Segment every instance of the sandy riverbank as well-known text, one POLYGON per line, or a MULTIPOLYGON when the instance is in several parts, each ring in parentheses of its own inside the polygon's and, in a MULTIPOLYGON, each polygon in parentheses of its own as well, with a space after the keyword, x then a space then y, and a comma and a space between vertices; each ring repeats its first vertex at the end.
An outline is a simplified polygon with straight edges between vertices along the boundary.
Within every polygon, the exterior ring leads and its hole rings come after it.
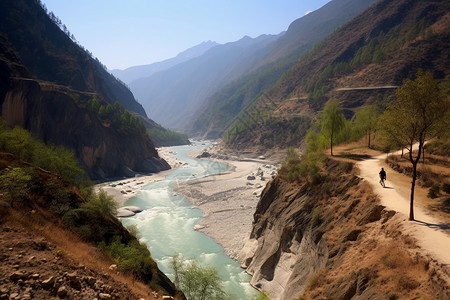
MULTIPOLYGON (((253 217, 260 195, 266 184, 276 173, 278 168, 278 164, 262 159, 251 159, 233 156, 226 156, 220 152, 220 148, 218 146, 205 149, 192 150, 188 155, 195 158, 205 150, 213 156, 206 158, 201 158, 228 164, 231 168, 226 172, 180 183, 176 188, 177 193, 181 193, 192 203, 203 212, 203 219, 197 224, 195 229, 211 237, 219 244, 223 246, 227 255, 241 263, 239 253, 251 232, 253 217)), ((102 183, 95 186, 96 190, 102 189, 109 195, 113 196, 119 208, 124 206, 126 201, 137 194, 141 188, 149 183, 162 180, 174 169, 184 164, 176 160, 170 148, 159 148, 157 153, 168 162, 172 169, 158 173, 102 183)))
MULTIPOLYGON (((203 212, 203 218, 196 226, 196 230, 200 231, 214 239, 217 243, 223 246, 227 255, 241 263, 239 254, 245 242, 249 238, 252 226, 253 216, 261 193, 266 184, 276 173, 278 166, 274 163, 262 160, 254 160, 248 159, 224 157, 216 153, 214 149, 207 149, 213 154, 209 159, 230 165, 229 171, 223 173, 192 180, 181 184, 176 188, 177 192, 183 194, 186 198, 203 212)), ((189 153, 193 158, 203 151, 189 153)))

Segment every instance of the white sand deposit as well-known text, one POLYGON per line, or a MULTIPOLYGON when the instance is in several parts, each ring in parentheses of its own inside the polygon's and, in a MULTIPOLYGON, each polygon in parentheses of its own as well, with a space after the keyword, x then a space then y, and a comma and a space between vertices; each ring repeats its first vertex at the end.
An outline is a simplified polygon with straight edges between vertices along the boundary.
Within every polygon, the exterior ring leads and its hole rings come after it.
MULTIPOLYGON (((260 159, 250 159, 234 157, 224 157, 216 154, 213 148, 190 151, 189 156, 194 157, 206 151, 211 151, 212 157, 202 159, 213 160, 230 165, 230 169, 226 172, 180 183, 176 188, 177 193, 183 194, 186 198, 203 212, 204 218, 197 224, 195 229, 200 231, 211 237, 219 244, 223 246, 227 255, 242 263, 238 255, 247 239, 249 238, 252 226, 253 216, 261 193, 266 184, 276 173, 278 166, 274 163, 260 159)), ((141 188, 149 183, 164 179, 174 168, 180 167, 184 164, 176 160, 170 148, 158 148, 159 155, 167 161, 172 168, 172 170, 165 171, 147 176, 141 176, 103 183, 95 186, 96 190, 102 189, 109 195, 113 196, 119 208, 123 207, 126 201, 137 194, 141 188)))
MULTIPOLYGON (((219 244, 223 246, 227 255, 241 263, 239 253, 243 247, 246 240, 249 238, 252 227, 253 216, 261 193, 267 182, 277 172, 277 166, 268 162, 261 160, 229 160, 218 159, 214 154, 212 159, 230 165, 229 171, 223 173, 189 181, 180 185, 176 188, 177 192, 181 193, 192 203, 202 210, 204 218, 196 225, 196 229, 204 233, 212 238, 219 244)), ((192 152, 190 155, 195 157, 198 153, 192 152)))

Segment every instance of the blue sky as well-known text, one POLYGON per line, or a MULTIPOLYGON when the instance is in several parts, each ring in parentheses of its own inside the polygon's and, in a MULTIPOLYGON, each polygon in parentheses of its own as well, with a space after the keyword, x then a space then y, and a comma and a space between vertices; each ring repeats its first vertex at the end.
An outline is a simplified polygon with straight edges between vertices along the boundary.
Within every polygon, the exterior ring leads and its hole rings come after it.
POLYGON ((124 69, 131 66, 148 64, 170 58, 183 51, 204 41, 211 40, 221 44, 238 40, 244 36, 256 37, 262 34, 277 34, 287 29, 291 22, 309 12, 317 9, 326 4, 329 0, 204 0, 83 0, 72 1, 50 0, 42 0, 49 10, 54 12, 62 21, 79 42, 110 69, 124 69))

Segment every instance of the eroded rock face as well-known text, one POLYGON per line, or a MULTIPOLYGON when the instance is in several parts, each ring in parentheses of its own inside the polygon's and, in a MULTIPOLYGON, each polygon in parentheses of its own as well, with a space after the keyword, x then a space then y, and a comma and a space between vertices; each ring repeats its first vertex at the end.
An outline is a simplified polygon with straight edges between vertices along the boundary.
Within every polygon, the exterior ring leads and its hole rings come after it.
MULTIPOLYGON (((263 291, 267 291, 272 299, 296 299, 301 295, 313 275, 322 270, 330 263, 330 257, 336 256, 335 250, 324 234, 329 226, 328 219, 333 222, 332 214, 327 214, 327 208, 322 205, 330 201, 342 205, 347 202, 352 210, 358 202, 354 204, 347 193, 353 187, 359 184, 360 179, 351 174, 344 174, 328 179, 324 177, 316 184, 306 182, 298 183, 290 183, 278 176, 268 183, 262 194, 255 213, 252 233, 241 254, 244 258, 244 265, 249 273, 253 275, 251 284, 263 291), (344 198, 345 202, 340 203, 344 198)), ((327 166, 326 176, 330 176, 332 168, 336 168, 336 163, 326 162, 332 166, 327 166)), ((358 235, 354 233, 349 240, 356 240, 358 235)), ((357 228, 351 233, 360 232, 357 228)), ((338 218, 347 218, 343 214, 338 218)), ((369 211, 374 204, 367 207, 369 211)))
POLYGON ((322 233, 308 225, 310 218, 310 209, 308 205, 308 197, 292 191, 283 181, 277 179, 268 183, 262 195, 254 216, 254 226, 249 241, 244 249, 251 249, 246 253, 247 272, 253 275, 251 284, 263 291, 270 291, 270 299, 292 299, 300 294, 310 276, 317 271, 325 266, 328 255, 328 247, 322 237, 322 233))
POLYGON ((64 88, 43 84, 31 79, 18 78, 8 81, 9 86, 4 98, 0 100, 2 116, 10 126, 20 126, 30 131, 35 138, 73 149, 81 165, 92 179, 97 179, 121 176, 132 176, 137 172, 148 172, 152 173, 171 168, 158 154, 148 136, 135 131, 121 132, 102 123, 98 117, 91 111, 78 105, 72 98, 74 94, 84 97, 92 97, 92 95, 73 92, 64 88))
POLYGON ((251 283, 259 289, 268 293, 271 299, 298 299, 302 294, 308 299, 399 299, 422 298, 445 299, 449 298, 448 285, 448 268, 430 257, 429 253, 420 250, 409 237, 401 231, 403 217, 392 211, 388 211, 380 203, 369 184, 360 178, 351 163, 327 159, 314 180, 302 178, 295 182, 290 182, 283 178, 283 172, 268 183, 262 194, 254 215, 253 230, 240 255, 243 259, 243 266, 253 277, 251 283))

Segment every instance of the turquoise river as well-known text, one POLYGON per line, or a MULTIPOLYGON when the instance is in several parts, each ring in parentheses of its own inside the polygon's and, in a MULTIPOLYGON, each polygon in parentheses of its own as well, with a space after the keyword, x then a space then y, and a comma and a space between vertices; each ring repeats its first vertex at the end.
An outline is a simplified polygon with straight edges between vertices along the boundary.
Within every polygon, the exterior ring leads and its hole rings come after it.
POLYGON ((178 161, 183 162, 183 167, 174 170, 163 180, 151 183, 143 187, 135 197, 129 199, 126 204, 140 207, 145 210, 133 217, 121 219, 126 228, 131 225, 136 228, 141 242, 146 244, 160 269, 173 280, 173 275, 169 264, 174 254, 179 253, 186 260, 194 259, 202 265, 216 268, 223 281, 223 286, 232 299, 253 299, 259 294, 249 283, 251 277, 242 269, 238 263, 230 258, 224 253, 224 249, 209 237, 193 229, 202 217, 202 212, 196 208, 181 195, 175 193, 174 188, 179 184, 194 178, 198 178, 226 171, 229 167, 225 164, 188 157, 188 152, 209 146, 196 141, 192 146, 170 147, 178 161))

